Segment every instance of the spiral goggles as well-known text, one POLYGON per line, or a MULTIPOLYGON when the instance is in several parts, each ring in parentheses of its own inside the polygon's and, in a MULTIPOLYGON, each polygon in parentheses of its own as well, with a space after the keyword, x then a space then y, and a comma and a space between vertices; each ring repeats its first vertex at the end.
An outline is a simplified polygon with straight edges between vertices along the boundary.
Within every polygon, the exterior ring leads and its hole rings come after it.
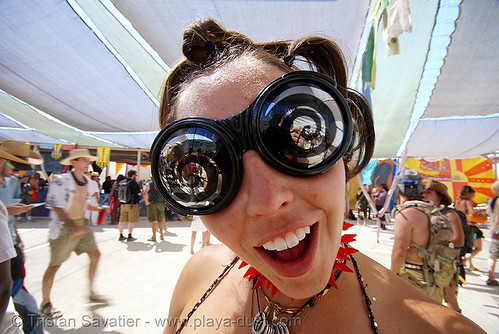
POLYGON ((218 212, 228 205, 236 195, 240 186, 242 175, 242 153, 253 149, 270 165, 280 172, 293 176, 303 177, 317 175, 330 169, 351 147, 353 140, 353 122, 347 102, 337 89, 335 81, 324 75, 310 71, 295 71, 286 74, 271 83, 260 92, 248 108, 239 114, 223 120, 216 120, 201 118, 186 118, 171 123, 161 130, 153 142, 151 150, 151 163, 152 177, 158 189, 166 200, 170 209, 181 215, 203 215, 218 212))

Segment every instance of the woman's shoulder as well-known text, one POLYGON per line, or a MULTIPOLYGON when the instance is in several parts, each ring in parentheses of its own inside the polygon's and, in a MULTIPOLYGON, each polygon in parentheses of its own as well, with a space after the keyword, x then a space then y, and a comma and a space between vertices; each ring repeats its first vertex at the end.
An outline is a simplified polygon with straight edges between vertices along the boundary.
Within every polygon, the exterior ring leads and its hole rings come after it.
POLYGON ((224 245, 214 245, 203 248, 192 256, 185 265, 178 279, 170 304, 170 317, 179 319, 188 312, 223 271, 230 262, 234 259, 235 255, 224 245))
POLYGON ((372 309, 381 332, 412 331, 416 329, 420 332, 445 332, 468 333, 485 333, 482 329, 470 320, 463 316, 423 295, 409 284, 377 262, 362 254, 355 255, 364 280, 367 285, 367 292, 372 302, 372 309))

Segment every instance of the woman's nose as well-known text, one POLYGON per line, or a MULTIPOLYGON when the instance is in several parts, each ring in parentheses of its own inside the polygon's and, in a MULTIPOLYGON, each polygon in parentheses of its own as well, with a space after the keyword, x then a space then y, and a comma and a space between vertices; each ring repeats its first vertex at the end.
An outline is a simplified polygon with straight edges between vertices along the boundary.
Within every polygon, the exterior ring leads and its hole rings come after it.
POLYGON ((240 191, 246 192, 247 207, 246 205, 247 214, 252 217, 265 216, 269 216, 274 214, 291 203, 293 199, 292 184, 289 182, 294 182, 289 177, 279 172, 269 165, 254 151, 250 151, 243 154, 242 160, 244 173, 240 191))

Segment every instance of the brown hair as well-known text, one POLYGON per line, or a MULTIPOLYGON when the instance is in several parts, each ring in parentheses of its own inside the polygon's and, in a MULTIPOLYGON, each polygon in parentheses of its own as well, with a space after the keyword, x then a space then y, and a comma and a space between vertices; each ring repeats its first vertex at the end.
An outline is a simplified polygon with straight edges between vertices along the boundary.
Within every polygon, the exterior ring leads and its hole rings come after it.
POLYGON ((295 58, 308 64, 310 69, 326 75, 332 78, 336 81, 338 89, 349 103, 357 136, 355 145, 344 159, 348 163, 355 153, 357 162, 351 171, 347 165, 347 179, 359 173, 368 163, 373 153, 375 140, 373 121, 369 105, 363 96, 354 90, 347 88, 347 76, 344 56, 337 44, 326 38, 315 36, 304 37, 295 41, 279 41, 260 43, 255 43, 245 35, 234 31, 228 31, 213 19, 207 19, 192 26, 185 31, 183 37, 182 52, 185 57, 171 71, 163 84, 159 114, 159 121, 161 128, 176 119, 176 112, 175 107, 178 96, 186 85, 197 76, 211 72, 239 57, 248 55, 276 67, 286 72, 299 69, 291 65, 295 58))
POLYGON ((468 185, 464 185, 461 189, 459 195, 458 194, 458 199, 465 200, 467 200, 467 196, 470 194, 473 194, 477 192, 472 188, 472 187, 468 185))

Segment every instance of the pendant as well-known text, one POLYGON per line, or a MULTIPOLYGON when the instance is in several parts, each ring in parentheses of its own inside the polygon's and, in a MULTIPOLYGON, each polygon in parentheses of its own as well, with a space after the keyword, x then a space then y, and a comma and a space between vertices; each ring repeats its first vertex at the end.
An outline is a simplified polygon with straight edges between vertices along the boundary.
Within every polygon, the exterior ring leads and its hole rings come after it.
POLYGON ((252 334, 270 334, 272 333, 272 329, 268 326, 266 319, 266 317, 264 313, 260 311, 254 317, 252 321, 252 334))
POLYGON ((252 334, 289 334, 289 330, 286 324, 280 321, 269 326, 264 312, 259 311, 254 317, 252 323, 252 334))
POLYGON ((283 322, 279 321, 279 322, 273 324, 272 327, 272 333, 279 334, 289 334, 289 331, 287 325, 283 322))

